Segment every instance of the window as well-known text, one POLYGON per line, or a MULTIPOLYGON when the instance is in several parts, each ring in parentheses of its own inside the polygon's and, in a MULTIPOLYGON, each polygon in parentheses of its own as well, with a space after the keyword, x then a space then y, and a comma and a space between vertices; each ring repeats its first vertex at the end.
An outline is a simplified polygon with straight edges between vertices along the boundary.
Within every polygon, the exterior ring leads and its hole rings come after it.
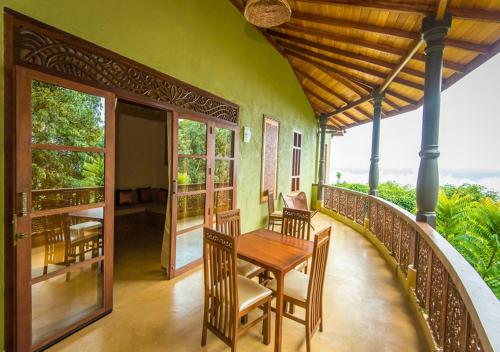
POLYGON ((298 132, 294 132, 293 135, 292 163, 292 175, 291 190, 292 192, 300 190, 300 172, 301 150, 301 140, 302 135, 298 132))

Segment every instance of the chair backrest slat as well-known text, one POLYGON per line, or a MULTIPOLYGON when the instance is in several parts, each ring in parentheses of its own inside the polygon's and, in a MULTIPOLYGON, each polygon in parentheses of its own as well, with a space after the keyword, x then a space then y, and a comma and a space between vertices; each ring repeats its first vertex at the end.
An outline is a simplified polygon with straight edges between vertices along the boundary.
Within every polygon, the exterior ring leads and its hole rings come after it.
POLYGON ((314 248, 312 262, 312 267, 309 280, 308 295, 307 300, 309 317, 311 324, 309 324, 310 331, 311 333, 315 331, 321 319, 322 303, 323 290, 327 263, 329 247, 331 236, 331 227, 328 227, 319 232, 315 237, 314 242, 314 248))
POLYGON ((311 213, 307 211, 287 208, 283 208, 283 223, 281 229, 282 234, 306 240, 310 240, 311 220, 311 213))
POLYGON ((270 189, 267 193, 268 195, 268 215, 270 215, 275 212, 274 199, 274 191, 270 189))
POLYGON ((241 234, 240 219, 240 212, 239 208, 234 210, 231 210, 219 213, 216 214, 216 225, 217 231, 232 237, 237 237, 241 234))
POLYGON ((224 340, 229 343, 235 339, 236 324, 238 313, 238 305, 236 275, 236 238, 216 231, 209 228, 204 228, 203 252, 204 268, 205 300, 205 304, 208 308, 208 312, 207 323, 209 328, 214 331, 224 340))

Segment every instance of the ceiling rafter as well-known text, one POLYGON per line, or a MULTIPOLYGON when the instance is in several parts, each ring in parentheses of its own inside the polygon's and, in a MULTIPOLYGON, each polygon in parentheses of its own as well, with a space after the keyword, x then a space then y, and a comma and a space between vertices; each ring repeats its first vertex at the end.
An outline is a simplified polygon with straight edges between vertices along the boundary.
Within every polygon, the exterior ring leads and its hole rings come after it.
MULTIPOLYGON (((294 67, 294 70, 299 74, 313 83, 324 91, 335 97, 339 100, 341 100, 344 104, 348 104, 349 101, 331 88, 327 86, 323 83, 321 82, 305 71, 297 67, 294 67)), ((366 117, 366 118, 371 119, 371 115, 362 109, 358 107, 357 111, 366 117)), ((339 106, 334 107, 338 109, 339 106)))
POLYGON ((360 81, 355 77, 350 76, 344 72, 335 69, 335 68, 328 66, 316 61, 309 57, 300 53, 293 51, 289 50, 285 50, 285 53, 290 56, 297 58, 319 69, 331 76, 360 97, 373 90, 374 87, 372 85, 360 81))
MULTIPOLYGON (((377 43, 368 41, 355 37, 347 36, 327 31, 299 26, 288 23, 281 26, 274 28, 274 30, 283 33, 283 30, 299 32, 299 33, 316 37, 320 39, 324 38, 330 40, 349 44, 364 48, 366 48, 402 57, 406 54, 406 49, 385 44, 377 43)), ((458 72, 464 72, 466 68, 465 66, 448 60, 444 60, 442 65, 446 68, 458 72)), ((412 59, 425 63, 425 54, 416 53, 412 59)))
MULTIPOLYGON (((332 58, 326 55, 313 51, 307 49, 297 45, 288 43, 281 40, 278 40, 279 45, 284 47, 286 49, 300 52, 306 55, 311 56, 316 58, 347 69, 357 71, 369 75, 378 79, 384 80, 386 78, 386 74, 382 72, 371 69, 349 62, 332 58)), ((424 85, 420 83, 413 82, 399 77, 395 77, 393 82, 418 90, 423 91, 424 85)))
MULTIPOLYGON (((305 39, 276 31, 267 31, 271 36, 275 38, 277 37, 284 40, 309 46, 332 54, 357 60, 389 69, 393 69, 396 65, 392 62, 378 59, 368 56, 336 48, 336 47, 315 42, 305 39)), ((401 71, 401 72, 423 79, 424 77, 424 72, 405 67, 401 71)))
MULTIPOLYGON (((319 101, 320 101, 326 105, 334 109, 338 109, 338 106, 337 106, 320 95, 306 87, 305 86, 305 91, 310 95, 319 101)), ((364 121, 357 118, 347 112, 342 113, 348 118, 356 123, 360 123, 364 121)), ((351 126, 342 122, 344 121, 342 121, 338 119, 336 119, 332 116, 333 120, 337 122, 343 125, 342 126, 342 127, 351 126)), ((328 114, 332 112, 326 112, 328 114)))
MULTIPOLYGON (((349 28, 397 37, 414 40, 419 38, 422 34, 419 32, 407 31, 397 28, 379 26, 361 22, 351 21, 320 15, 303 12, 296 10, 292 12, 292 19, 315 23, 319 23, 338 27, 349 28)), ((448 38, 445 41, 445 45, 465 50, 481 53, 488 53, 490 48, 486 45, 479 44, 448 38)))
MULTIPOLYGON (((424 16, 430 14, 435 13, 437 9, 436 5, 428 4, 421 4, 398 2, 398 3, 386 1, 373 0, 369 1, 364 0, 294 0, 297 2, 325 5, 351 7, 349 8, 355 7, 382 10, 415 14, 424 16)), ((451 8, 447 8, 447 12, 454 17, 459 19, 481 21, 487 22, 500 23, 500 12, 492 10, 480 10, 471 8, 467 9, 451 8)))

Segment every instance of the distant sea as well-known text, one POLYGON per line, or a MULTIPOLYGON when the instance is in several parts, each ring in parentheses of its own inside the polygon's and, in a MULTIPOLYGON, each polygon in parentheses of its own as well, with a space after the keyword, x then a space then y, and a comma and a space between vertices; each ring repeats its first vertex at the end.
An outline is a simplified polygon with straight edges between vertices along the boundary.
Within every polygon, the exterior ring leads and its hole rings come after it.
MULTIPOLYGON (((500 171, 472 170, 446 169, 440 170, 440 185, 449 184, 456 185, 460 185, 465 183, 478 184, 487 188, 500 192, 500 171)), ((380 169, 380 182, 393 181, 404 184, 415 186, 417 181, 418 169, 380 169)), ((364 183, 368 183, 368 169, 356 168, 332 168, 330 175, 330 183, 336 183, 336 173, 339 172, 342 174, 342 181, 349 182, 364 183)))

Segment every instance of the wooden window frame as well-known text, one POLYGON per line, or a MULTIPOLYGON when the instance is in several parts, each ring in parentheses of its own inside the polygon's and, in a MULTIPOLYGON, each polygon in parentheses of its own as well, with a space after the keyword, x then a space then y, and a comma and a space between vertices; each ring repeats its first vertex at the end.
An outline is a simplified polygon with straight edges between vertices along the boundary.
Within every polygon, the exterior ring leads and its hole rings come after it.
POLYGON ((298 131, 293 131, 292 155, 292 164, 291 187, 291 192, 298 192, 300 189, 300 175, 301 163, 302 141, 302 133, 298 131))

